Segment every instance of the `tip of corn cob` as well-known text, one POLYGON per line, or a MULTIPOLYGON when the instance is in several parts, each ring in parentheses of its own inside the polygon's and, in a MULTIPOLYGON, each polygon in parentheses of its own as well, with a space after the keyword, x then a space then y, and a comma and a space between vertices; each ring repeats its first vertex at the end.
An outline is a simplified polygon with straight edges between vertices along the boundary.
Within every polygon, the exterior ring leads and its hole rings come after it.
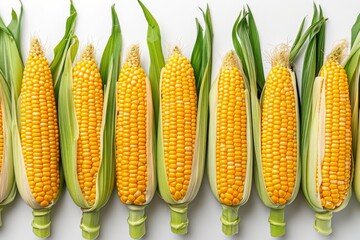
POLYGON ((224 59, 222 66, 224 68, 232 68, 236 66, 237 66, 237 60, 235 54, 235 53, 232 49, 231 51, 227 53, 224 59))
POLYGON ((330 54, 328 55, 327 59, 329 60, 333 60, 337 62, 337 63, 341 63, 344 58, 346 54, 346 51, 348 47, 348 42, 346 39, 342 39, 344 40, 339 41, 332 50, 330 54))
POLYGON ((172 51, 171 54, 171 56, 176 54, 181 55, 182 55, 182 53, 179 46, 175 46, 172 51))
POLYGON ((95 50, 93 45, 91 44, 89 44, 85 49, 82 54, 81 56, 81 60, 83 61, 87 60, 91 60, 95 58, 95 50))
POLYGON ((131 67, 139 67, 140 65, 140 54, 139 45, 132 45, 129 50, 126 60, 126 64, 130 66, 131 67))
POLYGON ((44 56, 44 51, 42 49, 41 44, 38 38, 33 38, 31 42, 30 53, 31 56, 44 56))
POLYGON ((279 65, 283 67, 289 67, 290 63, 290 46, 286 44, 279 44, 274 50, 271 57, 271 65, 274 67, 279 65))

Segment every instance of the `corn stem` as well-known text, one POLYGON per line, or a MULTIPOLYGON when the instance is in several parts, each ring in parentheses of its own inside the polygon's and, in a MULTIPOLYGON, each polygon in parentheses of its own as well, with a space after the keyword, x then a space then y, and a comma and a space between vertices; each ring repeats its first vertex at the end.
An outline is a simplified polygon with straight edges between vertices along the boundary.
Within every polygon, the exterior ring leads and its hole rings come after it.
POLYGON ((316 220, 315 221, 314 225, 314 229, 318 232, 323 235, 330 235, 332 231, 331 224, 332 213, 330 212, 324 212, 322 213, 315 213, 316 220))
POLYGON ((33 231, 36 236, 40 238, 46 238, 50 236, 50 230, 51 220, 50 216, 51 208, 46 208, 44 209, 34 209, 32 213, 34 217, 34 219, 32 223, 33 231))
POLYGON ((170 223, 172 232, 176 234, 186 234, 188 230, 188 225, 189 221, 187 217, 188 202, 184 204, 173 205, 169 205, 170 209, 170 223))
POLYGON ((99 221, 100 223, 100 212, 97 210, 95 210, 91 212, 83 212, 80 228, 82 229, 82 235, 84 239, 91 240, 95 239, 99 236, 100 228, 99 221))
POLYGON ((240 221, 239 214, 238 216, 238 211, 240 206, 230 206, 222 205, 222 215, 220 219, 222 223, 222 230, 225 235, 230 236, 234 235, 238 233, 238 224, 240 221))
POLYGON ((272 237, 279 237, 284 235, 285 233, 285 224, 286 226, 285 219, 285 215, 284 208, 280 209, 276 209, 270 208, 270 215, 269 219, 270 227, 270 232, 272 237))
POLYGON ((144 236, 146 232, 145 223, 147 217, 145 211, 146 205, 142 206, 131 205, 127 205, 129 212, 128 222, 129 226, 129 231, 131 238, 135 239, 139 239, 144 236))

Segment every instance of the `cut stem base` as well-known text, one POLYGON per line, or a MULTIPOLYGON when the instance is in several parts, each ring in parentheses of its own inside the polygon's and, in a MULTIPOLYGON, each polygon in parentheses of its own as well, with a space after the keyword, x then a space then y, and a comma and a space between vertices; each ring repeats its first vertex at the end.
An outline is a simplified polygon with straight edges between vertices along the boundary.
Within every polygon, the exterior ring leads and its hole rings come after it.
POLYGON ((173 205, 169 205, 170 209, 170 223, 172 232, 176 234, 187 234, 188 230, 188 225, 189 221, 187 217, 187 211, 188 205, 187 203, 185 204, 173 205))
POLYGON ((270 232, 272 237, 279 237, 285 235, 286 230, 285 226, 286 226, 284 209, 270 209, 270 215, 269 219, 270 227, 270 232))
POLYGON ((100 212, 97 210, 90 212, 83 212, 80 228, 82 229, 82 235, 84 239, 91 240, 95 239, 99 236, 100 230, 100 224, 99 226, 100 218, 100 212))
POLYGON ((315 221, 314 225, 314 229, 318 232, 323 235, 330 235, 332 232, 331 224, 332 214, 331 212, 325 212, 323 213, 315 213, 316 220, 315 221))
POLYGON ((239 213, 238 215, 239 206, 230 206, 222 205, 222 215, 220 219, 220 220, 222 223, 222 230, 225 235, 230 236, 234 235, 238 233, 238 223, 240 222, 239 213))
POLYGON ((128 222, 129 226, 129 233, 131 238, 135 239, 139 239, 145 235, 146 231, 145 222, 147 217, 145 211, 146 205, 142 206, 132 205, 127 205, 129 212, 128 222))
POLYGON ((50 235, 51 215, 50 217, 51 208, 47 208, 45 209, 34 209, 32 213, 34 217, 32 224, 33 230, 33 232, 37 237, 42 238, 48 238, 50 235))

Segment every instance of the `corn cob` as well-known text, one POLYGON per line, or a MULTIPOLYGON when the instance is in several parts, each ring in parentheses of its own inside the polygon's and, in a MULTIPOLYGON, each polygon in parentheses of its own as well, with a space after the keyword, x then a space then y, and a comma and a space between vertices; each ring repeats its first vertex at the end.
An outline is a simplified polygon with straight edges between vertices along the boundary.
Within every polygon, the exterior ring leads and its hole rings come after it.
POLYGON ((346 72, 343 66, 340 64, 343 58, 343 54, 347 44, 343 41, 335 47, 328 57, 320 72, 319 76, 315 80, 312 92, 312 119, 310 123, 310 133, 308 155, 304 168, 306 172, 306 180, 304 183, 305 195, 310 205, 315 211, 316 220, 314 227, 320 233, 326 235, 331 234, 331 222, 332 212, 341 210, 346 206, 351 196, 351 186, 353 166, 352 159, 351 107, 350 102, 348 81, 346 72))
POLYGON ((35 234, 40 237, 48 237, 50 234, 50 209, 55 203, 59 195, 60 189, 59 148, 57 113, 52 77, 48 62, 41 47, 38 39, 34 39, 31 43, 30 52, 25 66, 21 88, 19 116, 19 131, 16 128, 14 140, 15 174, 19 192, 23 199, 33 210, 34 220, 32 225, 35 234))
POLYGON ((88 45, 82 56, 73 69, 73 91, 76 115, 79 127, 79 136, 77 146, 77 172, 79 184, 83 195, 86 201, 91 205, 95 203, 96 189, 96 178, 98 174, 98 170, 100 163, 100 132, 102 119, 103 103, 103 91, 101 78, 95 60, 93 45, 88 45))
POLYGON ((32 194, 38 204, 43 207, 47 207, 58 196, 60 180, 59 171, 59 147, 57 113, 51 74, 48 62, 44 55, 38 40, 34 39, 32 42, 30 52, 26 64, 22 83, 20 105, 20 109, 21 143, 27 177, 32 194))
MULTIPOLYGON (((288 59, 282 59, 282 55, 280 59, 274 58, 272 64, 272 68, 266 80, 266 87, 263 93, 262 108, 261 133, 261 148, 262 168, 267 194, 275 204, 286 204, 292 198, 297 177, 298 161, 298 146, 297 121, 298 115, 296 97, 295 99, 296 89, 293 79, 289 70, 288 59)), ((278 55, 290 53, 286 50, 278 55)))
POLYGON ((208 8, 203 14, 206 27, 205 34, 197 20, 198 35, 192 52, 191 63, 180 51, 176 46, 166 64, 162 53, 160 29, 155 19, 144 5, 138 0, 148 23, 148 35, 147 39, 151 62, 150 67, 150 81, 154 102, 155 124, 157 131, 156 161, 159 192, 162 198, 170 207, 170 219, 171 230, 178 235, 187 233, 188 220, 187 215, 188 204, 195 198, 201 184, 204 169, 207 130, 208 110, 208 101, 211 77, 212 55, 212 30, 210 13, 208 8))
POLYGON ((226 55, 224 60, 218 77, 211 88, 209 99, 210 113, 209 126, 208 167, 208 173, 210 184, 213 194, 218 201, 222 204, 223 212, 221 219, 223 226, 223 232, 227 235, 235 235, 238 231, 238 223, 240 220, 238 216, 238 210, 240 206, 246 203, 250 195, 252 174, 252 145, 251 124, 250 103, 247 84, 244 79, 242 71, 237 62, 235 53, 232 51, 226 55))
POLYGON ((164 158, 169 189, 172 197, 175 201, 182 200, 185 196, 189 186, 192 168, 192 160, 194 152, 196 131, 197 98, 196 93, 194 72, 189 60, 185 58, 176 46, 162 71, 161 86, 161 120, 163 137, 164 158))
POLYGON ((63 145, 62 152, 62 160, 67 188, 73 200, 83 210, 83 216, 81 222, 82 236, 86 239, 94 239, 98 237, 100 232, 100 210, 107 202, 112 192, 115 180, 115 147, 116 81, 118 77, 120 60, 121 46, 113 43, 121 41, 120 27, 117 16, 113 5, 112 9, 113 23, 112 34, 105 49, 99 70, 95 60, 94 46, 90 45, 86 48, 81 58, 72 70, 72 62, 78 49, 78 41, 75 37, 67 54, 64 70, 64 76, 58 84, 59 88, 59 120, 61 141, 63 145))
POLYGON ((13 161, 12 126, 12 121, 16 119, 12 115, 12 104, 16 104, 14 98, 17 99, 19 95, 23 70, 23 65, 20 46, 22 11, 22 4, 20 10, 19 16, 14 10, 10 24, 6 26, 0 17, 0 41, 1 43, 0 54, 2 58, 0 65, 0 226, 2 226, 2 211, 5 206, 13 201, 16 195, 16 188, 14 170, 13 161), (15 34, 11 31, 15 28, 17 30, 15 34))
POLYGON ((103 102, 103 95, 102 82, 96 62, 95 63, 94 49, 92 45, 88 45, 82 55, 80 61, 78 61, 73 69, 73 92, 76 115, 79 127, 79 136, 77 144, 77 176, 82 193, 83 196, 89 205, 94 205, 96 194, 96 180, 101 162, 100 161, 100 133, 102 120, 103 102))
POLYGON ((155 134, 154 129, 153 109, 150 84, 143 69, 140 64, 140 59, 139 46, 133 45, 129 51, 126 62, 120 72, 117 90, 117 113, 116 136, 116 173, 118 194, 122 203, 126 204, 130 210, 128 221, 130 228, 130 236, 136 239, 141 238, 145 233, 145 222, 146 218, 145 209, 146 205, 150 203, 155 192, 156 186, 154 158, 154 138, 155 134))

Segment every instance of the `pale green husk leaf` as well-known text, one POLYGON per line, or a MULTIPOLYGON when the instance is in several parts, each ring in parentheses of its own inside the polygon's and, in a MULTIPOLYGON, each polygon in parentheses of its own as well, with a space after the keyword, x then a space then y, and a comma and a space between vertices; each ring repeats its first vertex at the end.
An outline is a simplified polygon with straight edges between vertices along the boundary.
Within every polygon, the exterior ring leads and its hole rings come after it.
POLYGON ((355 195, 358 201, 360 201, 360 168, 359 164, 357 160, 359 156, 359 133, 359 91, 360 69, 360 14, 355 23, 352 28, 352 34, 351 49, 349 54, 344 62, 343 66, 344 66, 346 71, 349 83, 350 92, 350 96, 352 111, 352 146, 353 154, 355 165, 354 188, 355 195))
MULTIPOLYGON (((301 107, 302 111, 301 122, 301 143, 302 165, 302 187, 305 198, 310 206, 312 205, 307 189, 308 181, 308 167, 311 159, 309 155, 309 146, 311 131, 311 122, 313 119, 313 101, 315 92, 314 91, 314 82, 323 64, 325 39, 325 24, 323 24, 319 32, 311 34, 305 54, 302 75, 301 107)), ((314 4, 314 12, 312 20, 312 23, 324 18, 321 7, 319 5, 319 11, 317 5, 314 4)))
POLYGON ((2 115, 4 139, 4 152, 2 158, 3 163, 0 176, 0 207, 4 206, 12 202, 16 195, 16 188, 13 162, 12 133, 12 105, 13 103, 11 97, 13 91, 16 96, 18 96, 20 90, 23 68, 20 45, 20 34, 23 8, 21 3, 19 16, 13 9, 12 12, 12 19, 7 27, 0 17, 0 55, 2 56, 0 59, 0 102, 2 111, 2 115))
POLYGON ((208 179, 213 196, 220 202, 220 199, 218 194, 216 178, 216 140, 217 130, 216 132, 217 121, 216 117, 217 115, 218 93, 219 75, 215 81, 212 85, 209 95, 209 123, 208 142, 207 165, 207 169, 208 179))
POLYGON ((147 114, 148 117, 147 122, 147 126, 149 126, 147 130, 148 131, 147 136, 148 137, 147 141, 149 144, 147 155, 148 157, 147 164, 148 162, 147 169, 147 170, 149 174, 146 192, 146 199, 145 204, 149 204, 151 201, 155 193, 157 185, 156 177, 156 167, 155 156, 156 150, 155 152, 156 142, 156 134, 154 120, 154 116, 153 103, 151 91, 151 86, 150 82, 148 78, 146 78, 146 89, 148 94, 147 95, 147 107, 148 105, 147 114))
POLYGON ((11 200, 15 197, 16 190, 15 185, 15 178, 14 174, 12 154, 11 127, 11 94, 9 86, 4 76, 0 69, 0 101, 2 113, 2 119, 4 139, 4 149, 2 157, 2 168, 0 174, 0 205, 6 205, 11 200))

